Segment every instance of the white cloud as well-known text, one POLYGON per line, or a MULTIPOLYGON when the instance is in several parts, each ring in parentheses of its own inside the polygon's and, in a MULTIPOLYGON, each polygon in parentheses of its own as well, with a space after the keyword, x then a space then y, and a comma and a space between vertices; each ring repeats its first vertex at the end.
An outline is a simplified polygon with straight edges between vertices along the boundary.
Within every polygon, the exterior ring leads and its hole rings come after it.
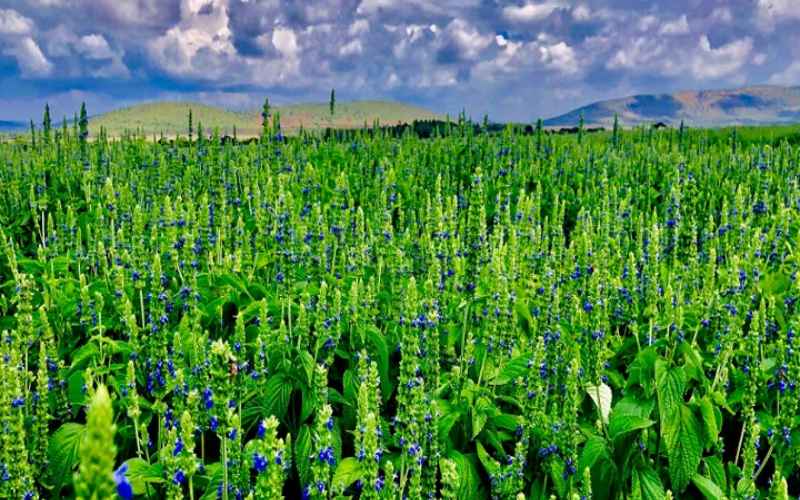
POLYGON ((369 31, 370 27, 369 21, 365 19, 361 18, 355 20, 348 29, 348 34, 351 36, 356 36, 361 35, 369 31))
POLYGON ((112 50, 107 41, 101 34, 93 34, 81 37, 78 46, 78 50, 86 57, 90 59, 100 60, 113 58, 115 54, 112 50))
POLYGON ((32 30, 34 25, 32 20, 20 14, 16 11, 11 9, 0 9, 0 35, 20 35, 29 34, 32 30))
POLYGON ((284 56, 288 58, 295 58, 299 55, 300 51, 295 33, 292 29, 280 27, 274 30, 272 37, 272 41, 277 50, 284 56))
POLYGON ((358 39, 354 39, 340 47, 339 52, 340 55, 345 57, 355 55, 360 55, 363 51, 363 47, 361 41, 358 39))
POLYGON ((547 66, 565 74, 573 74, 578 72, 579 67, 574 49, 562 41, 557 43, 549 45, 544 45, 539 47, 539 51, 541 60, 547 66))
POLYGON ((646 15, 641 17, 637 23, 637 27, 639 31, 648 31, 655 26, 658 22, 658 17, 651 15, 646 15))
POLYGON ((53 71, 53 65, 44 55, 36 42, 30 37, 24 37, 5 49, 2 53, 15 58, 20 69, 23 77, 42 77, 47 76, 53 71))
POLYGON ((686 13, 679 18, 675 20, 668 22, 664 23, 660 28, 659 33, 665 35, 680 35, 689 33, 690 30, 686 13))
POLYGON ((731 10, 726 6, 722 6, 714 9, 710 16, 713 21, 725 23, 729 23, 733 21, 733 16, 731 10))
POLYGON ((777 85, 785 85, 800 86, 800 61, 794 61, 783 70, 772 75, 769 80, 769 83, 777 85))
POLYGON ((208 79, 219 79, 230 71, 229 63, 236 59, 236 51, 233 45, 226 0, 183 0, 181 4, 181 22, 168 30, 161 36, 150 41, 148 45, 149 53, 162 70, 177 76, 184 76, 208 79))
POLYGON ((605 65, 610 69, 621 69, 642 68, 650 63, 660 56, 665 51, 664 47, 659 40, 648 36, 634 38, 632 43, 625 47, 618 49, 605 65))
POLYGON ((461 52, 461 56, 467 59, 475 59, 485 49, 491 45, 494 40, 493 36, 489 34, 482 34, 473 26, 467 22, 461 19, 455 19, 447 26, 446 31, 450 38, 459 48, 461 52))
POLYGON ((800 5, 798 5, 798 0, 757 0, 756 6, 757 12, 757 20, 760 27, 764 30, 769 30, 773 28, 775 24, 800 19, 800 5))
POLYGON ((693 75, 698 79, 715 79, 730 75, 740 69, 747 61, 753 49, 753 40, 749 36, 715 48, 712 47, 707 35, 701 35, 690 69, 693 75))
POLYGON ((509 20, 517 22, 528 22, 541 20, 547 17, 555 10, 564 7, 563 2, 556 0, 546 0, 541 3, 528 3, 521 5, 503 7, 503 15, 509 20))
POLYGON ((592 13, 588 6, 584 4, 580 4, 572 10, 572 17, 577 21, 582 22, 591 20, 592 16, 592 13))

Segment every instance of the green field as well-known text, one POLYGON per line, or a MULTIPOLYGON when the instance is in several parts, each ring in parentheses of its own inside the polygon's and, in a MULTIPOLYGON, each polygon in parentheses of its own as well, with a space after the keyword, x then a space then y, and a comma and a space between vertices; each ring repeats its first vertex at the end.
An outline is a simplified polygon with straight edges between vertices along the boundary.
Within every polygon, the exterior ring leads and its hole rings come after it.
MULTIPOLYGON (((380 129, 283 137, 268 127, 259 141, 236 142, 194 137, 192 141, 156 142, 136 136, 91 137, 85 115, 74 131, 58 136, 48 127, 0 144, 0 498, 131 499, 485 499, 544 500, 781 499, 800 495, 800 350, 795 340, 800 327, 800 154, 796 127, 734 130, 654 129, 561 135, 510 127, 492 134, 463 120, 445 125, 430 138, 380 129)), ((297 107, 295 116, 322 117, 327 106, 297 107)), ((196 120, 240 117, 198 107, 196 120)), ((176 122, 188 105, 172 105, 176 122)))
MULTIPOLYGON (((142 104, 110 112, 91 119, 90 132, 97 133, 102 126, 111 136, 118 136, 127 131, 139 131, 148 136, 159 135, 163 132, 165 136, 188 135, 188 113, 192 110, 194 127, 201 123, 207 133, 218 127, 221 135, 232 135, 235 126, 239 137, 252 137, 261 133, 261 121, 260 110, 235 112, 193 102, 156 102, 142 104)), ((357 101, 336 103, 335 112, 331 117, 328 103, 299 104, 274 107, 274 111, 280 113, 282 128, 288 134, 296 133, 302 127, 306 129, 343 128, 357 128, 366 125, 371 127, 376 120, 385 126, 425 119, 442 118, 441 116, 421 108, 399 103, 383 101, 357 101)))

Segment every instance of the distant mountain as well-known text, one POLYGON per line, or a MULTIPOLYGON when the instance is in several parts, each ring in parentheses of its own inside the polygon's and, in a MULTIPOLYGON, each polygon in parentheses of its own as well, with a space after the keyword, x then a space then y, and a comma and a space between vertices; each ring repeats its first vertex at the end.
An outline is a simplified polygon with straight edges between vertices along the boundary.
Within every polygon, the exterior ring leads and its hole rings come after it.
MULTIPOLYGON (((103 126, 111 135, 118 135, 127 130, 142 130, 148 135, 163 133, 168 136, 188 135, 188 112, 192 110, 194 130, 201 122, 205 133, 209 133, 217 126, 221 134, 231 135, 235 125, 239 138, 259 135, 261 131, 261 109, 243 112, 235 112, 212 106, 191 102, 150 102, 116 110, 89 119, 90 132, 95 133, 103 126)), ((399 123, 409 123, 415 120, 442 118, 426 109, 395 102, 379 101, 336 102, 335 113, 331 117, 328 103, 317 103, 277 106, 273 110, 280 113, 282 130, 289 133, 296 131, 302 126, 307 129, 336 128, 356 128, 366 124, 370 126, 377 120, 383 125, 395 125, 399 123)))
POLYGON ((587 126, 610 126, 616 114, 623 125, 633 125, 662 122, 676 126, 682 119, 687 125, 709 127, 739 125, 762 125, 800 122, 800 87, 752 86, 737 89, 725 90, 685 91, 672 94, 640 95, 594 103, 544 121, 545 126, 557 127, 576 126, 582 114, 587 126))
POLYGON ((26 125, 24 122, 12 121, 8 121, 0 120, 0 132, 16 132, 25 129, 26 125))

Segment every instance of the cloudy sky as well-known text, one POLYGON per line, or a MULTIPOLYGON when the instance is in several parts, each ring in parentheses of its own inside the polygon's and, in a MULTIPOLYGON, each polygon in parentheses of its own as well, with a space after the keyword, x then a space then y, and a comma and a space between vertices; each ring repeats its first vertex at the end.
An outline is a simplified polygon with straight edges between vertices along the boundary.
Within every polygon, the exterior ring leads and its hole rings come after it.
POLYGON ((656 2, 641 0, 35 0, 0 0, 0 119, 37 119, 46 100, 58 115, 70 114, 85 100, 92 114, 146 99, 192 99, 239 109, 257 105, 266 94, 279 103, 326 100, 331 87, 340 99, 394 99, 426 106, 437 111, 455 113, 464 108, 475 118, 487 113, 494 119, 527 121, 560 113, 595 100, 632 94, 768 83, 800 85, 800 0, 675 0, 656 2))

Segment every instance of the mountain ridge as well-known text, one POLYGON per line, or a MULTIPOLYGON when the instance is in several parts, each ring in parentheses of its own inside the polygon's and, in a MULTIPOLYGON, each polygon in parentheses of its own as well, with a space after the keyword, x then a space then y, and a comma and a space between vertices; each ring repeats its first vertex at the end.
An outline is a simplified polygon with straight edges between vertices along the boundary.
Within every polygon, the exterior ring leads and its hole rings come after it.
POLYGON ((543 121, 546 127, 577 126, 582 114, 587 126, 610 126, 617 114, 621 123, 628 126, 660 122, 675 125, 683 121, 686 125, 705 127, 786 124, 800 122, 800 86, 754 85, 731 89, 709 90, 686 90, 673 93, 641 94, 594 102, 543 121))

